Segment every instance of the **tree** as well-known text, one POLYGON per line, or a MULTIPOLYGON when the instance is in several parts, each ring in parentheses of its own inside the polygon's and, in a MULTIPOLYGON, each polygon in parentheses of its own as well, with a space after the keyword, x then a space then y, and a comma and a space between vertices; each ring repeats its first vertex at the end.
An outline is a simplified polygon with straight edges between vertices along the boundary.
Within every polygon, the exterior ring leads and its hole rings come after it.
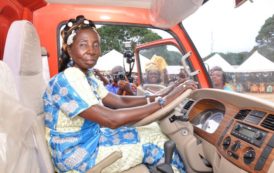
POLYGON ((256 36, 256 41, 258 44, 257 50, 258 48, 258 50, 261 54, 274 62, 274 14, 273 16, 267 19, 264 24, 261 28, 257 37, 256 36))
POLYGON ((161 46, 157 46, 146 49, 141 50, 140 53, 142 55, 150 59, 151 58, 155 55, 163 57, 168 65, 180 65, 181 63, 182 54, 175 51, 168 50, 166 45, 159 45, 161 46))
POLYGON ((125 48, 123 43, 130 40, 132 49, 137 45, 140 44, 160 39, 162 38, 157 34, 146 28, 137 27, 123 26, 111 26, 107 25, 109 26, 103 26, 98 29, 99 35, 100 33, 102 43, 101 44, 102 54, 105 54, 114 49, 120 52, 124 52, 125 48))
POLYGON ((257 37, 256 36, 256 41, 259 45, 260 46, 274 45, 274 14, 273 16, 267 19, 264 24, 261 28, 257 37))

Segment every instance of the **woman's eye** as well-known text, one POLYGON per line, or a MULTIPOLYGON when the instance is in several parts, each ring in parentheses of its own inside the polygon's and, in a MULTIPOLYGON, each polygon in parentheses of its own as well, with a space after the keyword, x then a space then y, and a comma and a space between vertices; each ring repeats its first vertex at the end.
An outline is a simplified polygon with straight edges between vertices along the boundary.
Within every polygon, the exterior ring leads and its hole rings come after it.
POLYGON ((99 43, 94 43, 93 46, 94 48, 98 48, 99 47, 99 43))
POLYGON ((80 47, 87 47, 87 44, 85 43, 80 43, 80 47))

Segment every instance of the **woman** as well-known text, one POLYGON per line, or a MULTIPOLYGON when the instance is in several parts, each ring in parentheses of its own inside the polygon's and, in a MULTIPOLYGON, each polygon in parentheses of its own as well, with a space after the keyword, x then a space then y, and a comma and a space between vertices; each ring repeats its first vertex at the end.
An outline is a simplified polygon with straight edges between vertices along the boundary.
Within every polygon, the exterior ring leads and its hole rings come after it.
POLYGON ((147 83, 154 84, 161 84, 167 86, 169 80, 167 72, 167 64, 164 58, 160 56, 154 55, 153 55, 149 63, 147 64, 146 65, 147 80, 147 83))
POLYGON ((161 72, 156 64, 152 62, 148 62, 150 63, 146 64, 146 69, 145 67, 146 75, 146 79, 145 83, 152 84, 161 84, 162 81, 161 76, 161 72))
POLYGON ((232 87, 227 83, 226 83, 227 81, 226 76, 224 72, 221 67, 216 66, 214 67, 210 70, 210 75, 213 85, 214 88, 227 90, 228 91, 233 91, 232 87))
MULTIPOLYGON (((124 125, 136 122, 144 118, 169 103, 188 88, 195 89, 196 87, 194 83, 190 82, 174 87, 173 91, 167 92, 163 94, 164 98, 160 98, 156 101, 155 96, 148 96, 151 103, 147 104, 147 98, 143 96, 123 96, 115 95, 107 91, 101 82, 95 78, 94 74, 92 69, 96 63, 101 53, 100 44, 100 37, 96 30, 94 23, 86 19, 82 15, 68 21, 62 33, 63 42, 61 62, 61 72, 51 79, 44 95, 44 108, 46 115, 46 135, 49 146, 55 167, 58 172, 65 172, 69 171, 84 172, 88 170, 94 165, 114 151, 122 151, 123 157, 103 171, 108 172, 121 172, 142 163, 152 166, 158 163, 163 157, 163 144, 168 138, 161 133, 159 127, 155 125, 134 128, 122 126, 124 125)), ((175 154, 172 164, 177 172, 184 172, 184 168, 179 158, 178 154, 175 154)))

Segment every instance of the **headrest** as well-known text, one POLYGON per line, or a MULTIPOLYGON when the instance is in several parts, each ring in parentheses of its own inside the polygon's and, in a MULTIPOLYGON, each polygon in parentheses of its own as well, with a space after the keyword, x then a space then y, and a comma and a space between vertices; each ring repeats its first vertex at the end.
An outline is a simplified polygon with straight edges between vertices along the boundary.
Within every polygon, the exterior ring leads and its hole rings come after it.
POLYGON ((35 27, 28 21, 23 20, 19 21, 14 21, 11 25, 9 29, 6 41, 3 60, 10 68, 15 77, 16 88, 18 92, 20 101, 23 105, 28 107, 35 111, 38 115, 43 112, 43 105, 42 96, 46 86, 45 82, 43 79, 41 50, 40 41, 37 33, 35 27))
POLYGON ((6 62, 15 74, 15 76, 19 75, 33 75, 38 73, 42 71, 41 52, 40 41, 37 33, 31 22, 24 20, 16 21, 12 23, 10 27, 8 32, 5 46, 4 53, 3 61, 6 62))
POLYGON ((7 94, 18 100, 19 100, 18 94, 16 88, 15 80, 13 75, 10 69, 7 64, 6 64, 2 61, 0 61, 0 91, 2 91, 7 94))

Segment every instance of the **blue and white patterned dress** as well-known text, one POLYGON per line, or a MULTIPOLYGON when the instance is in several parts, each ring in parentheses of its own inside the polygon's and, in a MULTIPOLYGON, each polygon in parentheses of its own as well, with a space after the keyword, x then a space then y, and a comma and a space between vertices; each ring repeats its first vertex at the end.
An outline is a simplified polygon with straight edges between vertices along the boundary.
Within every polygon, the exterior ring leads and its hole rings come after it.
MULTIPOLYGON (((44 95, 44 104, 46 131, 46 136, 53 161, 56 171, 61 172, 86 172, 94 165, 114 151, 122 151, 123 157, 103 171, 106 172, 121 172, 142 163, 150 167, 163 161, 163 143, 167 140, 166 136, 161 133, 157 123, 146 126, 134 128, 128 127, 123 127, 116 129, 102 128, 98 123, 90 121, 79 116, 80 113, 96 104, 102 104, 101 101, 108 93, 101 81, 95 78, 91 69, 87 76, 80 70, 74 67, 70 67, 63 72, 59 73, 51 79, 44 95)), ((178 172, 184 172, 184 167, 177 153, 175 153, 173 161, 173 165, 178 172)))

